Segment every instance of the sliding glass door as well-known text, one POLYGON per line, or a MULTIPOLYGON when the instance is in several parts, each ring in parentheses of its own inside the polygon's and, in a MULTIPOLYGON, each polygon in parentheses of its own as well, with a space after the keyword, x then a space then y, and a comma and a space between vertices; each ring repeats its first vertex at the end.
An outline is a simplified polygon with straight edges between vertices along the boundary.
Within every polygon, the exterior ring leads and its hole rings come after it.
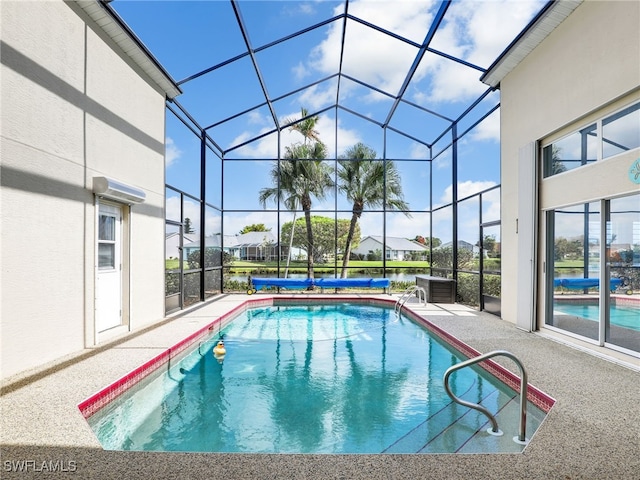
POLYGON ((546 319, 546 324, 589 339, 598 341, 599 335, 598 327, 600 260, 599 262, 600 230, 600 202, 558 209, 550 213, 551 243, 547 258, 548 286, 551 293, 551 307, 546 319))
POLYGON ((640 194, 611 200, 608 204, 606 227, 606 254, 611 284, 610 288, 611 298, 608 307, 608 315, 605 315, 604 334, 604 342, 634 351, 640 351, 640 194))
POLYGON ((547 212, 546 290, 547 306, 545 314, 545 325, 600 344, 640 353, 640 194, 614 199, 577 205, 547 212))

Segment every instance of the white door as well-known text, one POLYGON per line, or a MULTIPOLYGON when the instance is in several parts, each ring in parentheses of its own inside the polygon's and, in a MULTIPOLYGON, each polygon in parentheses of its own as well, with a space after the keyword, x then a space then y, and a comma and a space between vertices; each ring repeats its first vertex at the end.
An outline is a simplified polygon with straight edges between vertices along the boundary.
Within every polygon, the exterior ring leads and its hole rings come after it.
POLYGON ((95 301, 96 315, 96 329, 99 333, 122 324, 122 284, 121 271, 122 241, 121 234, 122 210, 119 206, 107 204, 99 204, 98 219, 97 254, 96 297, 95 301))

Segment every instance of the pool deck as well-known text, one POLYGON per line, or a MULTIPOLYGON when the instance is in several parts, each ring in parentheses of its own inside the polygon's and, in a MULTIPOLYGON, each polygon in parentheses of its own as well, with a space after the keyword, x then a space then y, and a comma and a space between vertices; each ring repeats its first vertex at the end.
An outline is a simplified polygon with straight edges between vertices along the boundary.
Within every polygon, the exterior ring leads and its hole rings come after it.
MULTIPOLYGON (((529 377, 529 382, 555 399, 556 403, 522 454, 331 455, 235 454, 128 452, 103 451, 78 408, 79 403, 228 311, 249 299, 266 298, 266 294, 251 295, 229 295, 203 306, 167 319, 159 324, 93 349, 88 349, 44 367, 9 379, 2 384, 0 432, 1 463, 0 478, 36 478, 115 479, 160 478, 201 479, 413 479, 598 479, 640 479, 640 359, 588 346, 569 346, 554 332, 528 333, 497 317, 460 305, 440 304, 418 305, 414 299, 407 306, 480 352, 502 349, 512 352, 523 362, 529 377)), ((517 367, 509 359, 495 359, 502 365, 517 374, 517 367)), ((360 295, 388 299, 390 295, 360 295)))

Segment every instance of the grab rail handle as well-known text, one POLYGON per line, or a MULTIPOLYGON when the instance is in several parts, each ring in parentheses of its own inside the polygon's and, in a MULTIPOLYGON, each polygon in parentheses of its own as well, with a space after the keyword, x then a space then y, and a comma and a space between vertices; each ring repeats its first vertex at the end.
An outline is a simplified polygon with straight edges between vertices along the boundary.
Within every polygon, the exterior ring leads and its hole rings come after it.
MULTIPOLYGON (((422 301, 426 306, 426 292, 423 287, 415 285, 407 288, 403 294, 398 298, 394 307, 394 311, 397 312, 401 311, 401 308, 411 295, 412 293, 417 292, 422 293, 422 301)), ((420 295, 418 295, 418 301, 420 301, 420 295)))
POLYGON ((496 356, 504 356, 509 358, 515 362, 519 369, 521 374, 520 397, 520 410, 519 433, 513 440, 517 443, 525 444, 528 442, 526 438, 526 412, 527 390, 527 375, 523 365, 517 357, 508 351, 500 350, 496 350, 470 359, 454 365, 447 369, 444 375, 444 386, 447 393, 456 403, 479 411, 485 414, 491 422, 492 426, 488 433, 496 435, 501 435, 495 416, 490 413, 486 408, 478 404, 462 400, 453 393, 449 385, 449 377, 453 372, 466 367, 496 356))

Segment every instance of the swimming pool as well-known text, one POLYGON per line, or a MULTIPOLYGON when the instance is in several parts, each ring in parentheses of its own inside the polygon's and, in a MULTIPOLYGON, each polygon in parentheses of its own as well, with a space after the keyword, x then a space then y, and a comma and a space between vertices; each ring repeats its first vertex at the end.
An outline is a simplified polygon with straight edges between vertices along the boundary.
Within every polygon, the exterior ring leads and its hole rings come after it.
MULTIPOLYGON (((612 305, 609 311, 610 319, 610 323, 615 326, 622 327, 637 331, 640 331, 640 309, 636 307, 612 305)), ((559 313, 566 315, 570 315, 594 321, 599 321, 599 305, 595 304, 565 303, 555 302, 554 306, 554 310, 559 313)))
MULTIPOLYGON (((422 326, 403 316, 398 318, 391 307, 330 302, 316 305, 270 305, 244 311, 228 325, 213 332, 179 362, 171 364, 164 374, 149 378, 89 417, 90 424, 105 449, 122 450, 294 453, 403 453, 521 451, 523 447, 511 441, 512 433, 517 431, 518 394, 482 369, 465 369, 454 374, 452 384, 454 393, 470 401, 479 401, 497 416, 500 426, 508 435, 494 437, 486 434, 487 420, 476 412, 452 403, 444 391, 442 380, 445 369, 466 358, 422 326), (223 336, 227 352, 223 359, 215 358, 211 350, 223 336)), ((528 404, 527 431, 529 438, 545 416, 541 408, 528 404)))

